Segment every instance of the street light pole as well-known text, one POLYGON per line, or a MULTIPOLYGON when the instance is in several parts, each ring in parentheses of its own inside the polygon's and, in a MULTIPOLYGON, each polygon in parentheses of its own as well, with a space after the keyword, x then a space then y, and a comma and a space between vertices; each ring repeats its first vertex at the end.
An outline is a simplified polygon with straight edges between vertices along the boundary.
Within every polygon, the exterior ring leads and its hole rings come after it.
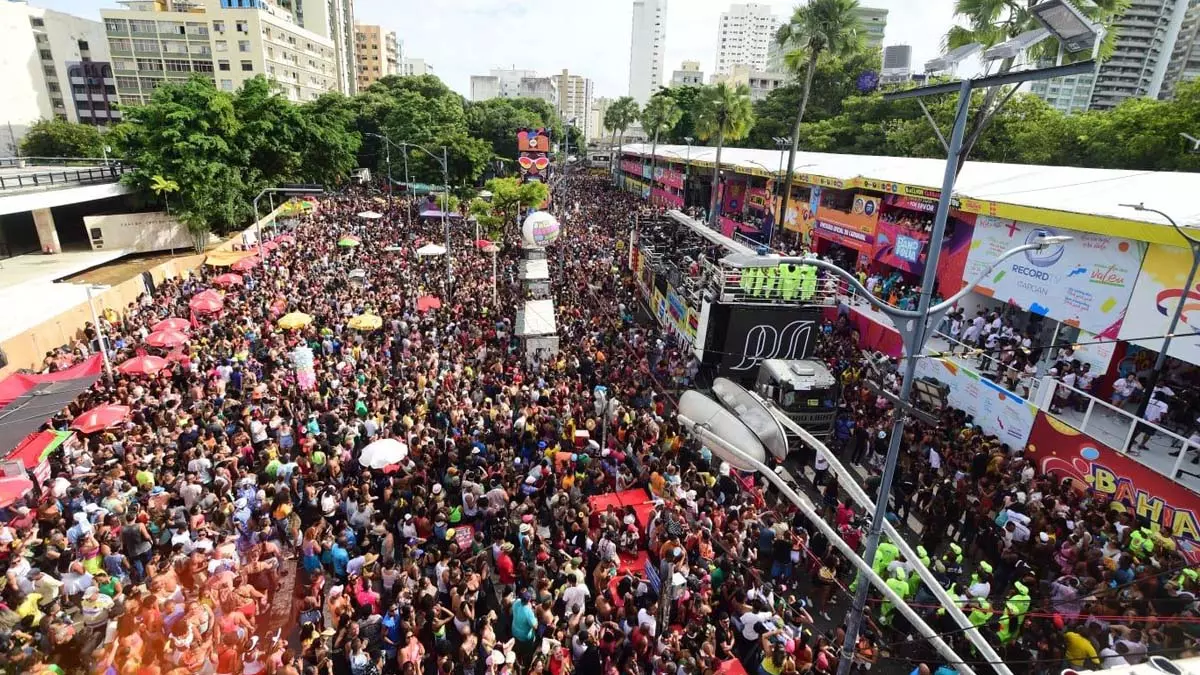
MULTIPOLYGON (((1139 204, 1120 204, 1138 211, 1158 214, 1167 220, 1170 224, 1189 245, 1193 260, 1175 309, 1172 316, 1152 370, 1149 376, 1145 391, 1136 413, 1139 418, 1144 418, 1149 402, 1160 379, 1162 370, 1166 361, 1171 343, 1192 289, 1200 262, 1200 241, 1187 234, 1170 215, 1162 211, 1139 204)), ((1180 460, 1187 452, 1180 452, 1180 460)))
POLYGON ((443 170, 445 203, 441 209, 444 232, 446 253, 446 269, 447 293, 451 293, 453 273, 451 250, 451 240, 449 224, 447 216, 447 212, 450 206, 449 197, 447 148, 443 146, 442 158, 441 161, 443 170))
POLYGON ((98 346, 102 356, 103 365, 107 376, 111 382, 112 378, 112 367, 106 343, 107 339, 99 320, 99 316, 96 310, 93 297, 93 289, 100 290, 105 290, 106 287, 98 287, 91 284, 85 285, 88 302, 96 332, 98 346))
POLYGON ((695 138, 688 136, 684 137, 687 147, 685 162, 685 174, 684 197, 684 204, 686 209, 687 203, 687 198, 689 190, 690 172, 690 151, 695 138))

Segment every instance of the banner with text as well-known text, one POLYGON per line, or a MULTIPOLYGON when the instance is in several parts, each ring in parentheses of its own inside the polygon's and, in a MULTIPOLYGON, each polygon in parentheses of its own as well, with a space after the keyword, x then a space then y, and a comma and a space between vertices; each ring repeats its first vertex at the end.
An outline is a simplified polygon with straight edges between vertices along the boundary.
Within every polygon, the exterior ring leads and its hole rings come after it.
POLYGON ((1026 457, 1032 460, 1040 471, 1071 480, 1072 486, 1079 491, 1091 492, 1110 501, 1114 508, 1147 518, 1162 532, 1175 538, 1180 551, 1192 562, 1200 562, 1200 497, 1182 485, 1042 412, 1038 416, 1030 437, 1026 457))
POLYGON ((658 188, 651 189, 651 202, 656 205, 668 206, 674 208, 683 208, 684 204, 684 199, 680 196, 671 193, 665 190, 658 188))
POLYGON ((655 178, 663 185, 677 189, 683 189, 684 185, 684 176, 681 172, 669 169, 660 169, 661 173, 655 178))
POLYGON ((874 249, 876 228, 878 223, 880 198, 856 193, 850 213, 822 206, 817 212, 817 221, 813 231, 816 236, 850 247, 870 257, 874 249))
POLYGON ((1200 340, 1195 334, 1200 328, 1200 287, 1185 291, 1184 287, 1193 259, 1189 249, 1155 244, 1151 244, 1148 249, 1134 288, 1119 337, 1145 348, 1161 352, 1163 339, 1138 340, 1134 338, 1167 334, 1170 321, 1181 301, 1183 306, 1180 322, 1170 346, 1169 355, 1190 363, 1200 365, 1200 340))
POLYGON ((810 191, 809 200, 801 200, 794 192, 789 203, 784 219, 784 229, 801 233, 803 240, 807 242, 815 225, 817 216, 821 192, 821 188, 813 187, 810 191))
POLYGON ((1034 242, 1042 236, 1070 235, 1074 239, 1036 251, 1028 251, 1005 260, 976 288, 977 292, 1018 306, 1034 314, 1046 316, 1109 338, 1116 338, 1130 298, 1147 245, 1143 242, 1074 231, 1060 231, 1049 227, 988 216, 978 216, 963 279, 973 279, 982 273, 1004 252, 1016 246, 1034 242))
POLYGON ((1019 448, 1024 446, 1031 432, 1037 410, 1033 404, 989 380, 949 359, 926 357, 917 360, 916 374, 917 378, 933 378, 949 387, 948 403, 970 415, 986 434, 994 435, 1011 448, 1019 448))
POLYGON ((643 166, 640 162, 628 160, 623 160, 621 163, 621 167, 624 172, 638 176, 643 176, 643 166))

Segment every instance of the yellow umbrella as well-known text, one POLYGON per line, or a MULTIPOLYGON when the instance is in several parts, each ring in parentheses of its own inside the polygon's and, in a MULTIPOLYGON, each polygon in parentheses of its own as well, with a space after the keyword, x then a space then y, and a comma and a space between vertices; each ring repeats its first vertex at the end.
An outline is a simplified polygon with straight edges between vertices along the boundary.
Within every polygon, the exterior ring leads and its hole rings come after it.
POLYGON ((300 312, 293 312, 283 316, 279 319, 278 324, 281 328, 288 329, 298 329, 307 326, 313 321, 313 317, 307 314, 300 312))
POLYGON ((382 325, 382 321, 381 317, 369 313, 365 313, 351 318, 348 323, 349 327, 357 330, 370 331, 379 329, 382 325))

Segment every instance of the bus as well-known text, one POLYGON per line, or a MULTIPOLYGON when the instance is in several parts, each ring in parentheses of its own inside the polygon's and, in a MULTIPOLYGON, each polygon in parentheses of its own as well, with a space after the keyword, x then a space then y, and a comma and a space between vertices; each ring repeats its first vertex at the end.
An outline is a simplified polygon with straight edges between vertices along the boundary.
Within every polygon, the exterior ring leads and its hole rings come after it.
POLYGON ((837 416, 840 396, 840 383, 821 362, 810 360, 765 359, 760 364, 755 386, 755 392, 764 399, 772 402, 791 419, 818 439, 826 440, 832 437, 837 416))

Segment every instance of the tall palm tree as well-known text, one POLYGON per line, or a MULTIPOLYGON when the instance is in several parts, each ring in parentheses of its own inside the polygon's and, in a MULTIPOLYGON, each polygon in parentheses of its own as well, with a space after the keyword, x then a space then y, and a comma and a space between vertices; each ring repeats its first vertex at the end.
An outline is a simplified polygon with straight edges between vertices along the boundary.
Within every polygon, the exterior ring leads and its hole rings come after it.
POLYGON ((717 84, 704 87, 698 95, 695 125, 697 135, 704 140, 716 139, 716 155, 712 181, 712 192, 709 217, 711 227, 717 227, 719 181, 722 149, 725 141, 746 138, 755 122, 749 87, 745 83, 732 86, 723 82, 717 84))
MULTIPOLYGON (((618 135, 617 145, 614 149, 614 158, 619 156, 619 148, 623 143, 624 132, 639 119, 640 109, 633 97, 625 96, 617 99, 610 106, 606 114, 612 113, 612 128, 618 135)), ((614 170, 614 177, 618 174, 614 170)))
POLYGON ((796 8, 789 22, 781 27, 776 36, 778 44, 789 51, 785 53, 785 63, 797 75, 803 67, 804 79, 801 99, 793 131, 787 166, 787 172, 782 191, 779 222, 786 217, 802 122, 810 96, 814 73, 820 56, 825 52, 840 57, 848 56, 861 46, 864 36, 860 33, 861 21, 856 11, 859 4, 856 0, 811 0, 808 4, 796 8))
POLYGON ((615 179, 616 173, 616 134, 618 123, 617 117, 619 112, 611 103, 605 110, 602 122, 603 127, 610 132, 610 173, 615 179))
POLYGON ((682 117, 683 112, 681 108, 669 94, 661 92, 652 97, 641 112, 641 118, 643 130, 652 137, 652 149, 651 180, 653 180, 656 169, 656 150, 660 133, 665 133, 673 130, 682 117))
MULTIPOLYGON (((1005 42, 1025 32, 1042 27, 1028 10, 1041 0, 956 0, 954 10, 956 17, 965 20, 966 26, 954 25, 945 36, 944 45, 948 51, 977 42, 985 49, 1005 42)), ((1072 4, 1088 18, 1104 27, 1105 33, 1099 52, 1099 60, 1105 60, 1111 56, 1120 31, 1111 24, 1131 6, 1133 0, 1091 0, 1087 2, 1076 1, 1072 4)), ((966 132, 959 158, 960 170, 969 153, 995 115, 1020 87, 1015 84, 1002 94, 1001 87, 990 88, 966 132)), ((1033 61, 1056 58, 1059 46, 1057 40, 1046 40, 1027 52, 1027 60, 1033 61)), ((998 74, 1008 73, 1016 60, 1012 57, 1001 60, 998 74)), ((1091 57, 1085 51, 1079 58, 1091 57)))

